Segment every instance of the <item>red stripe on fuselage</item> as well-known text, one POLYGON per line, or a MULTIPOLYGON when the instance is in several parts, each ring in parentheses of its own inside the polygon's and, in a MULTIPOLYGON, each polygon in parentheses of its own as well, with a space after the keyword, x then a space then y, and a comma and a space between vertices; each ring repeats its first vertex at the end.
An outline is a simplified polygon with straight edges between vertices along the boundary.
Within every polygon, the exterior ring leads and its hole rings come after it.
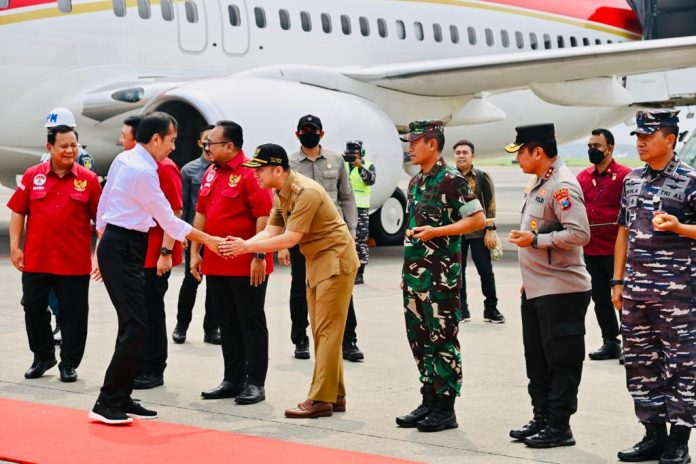
POLYGON ((627 4, 625 0, 482 0, 488 3, 501 4, 550 13, 603 24, 641 35, 642 29, 634 12, 627 4))
POLYGON ((57 3, 56 0, 10 0, 8 8, 4 9, 0 9, 0 13, 5 11, 33 6, 42 5, 46 4, 57 3))

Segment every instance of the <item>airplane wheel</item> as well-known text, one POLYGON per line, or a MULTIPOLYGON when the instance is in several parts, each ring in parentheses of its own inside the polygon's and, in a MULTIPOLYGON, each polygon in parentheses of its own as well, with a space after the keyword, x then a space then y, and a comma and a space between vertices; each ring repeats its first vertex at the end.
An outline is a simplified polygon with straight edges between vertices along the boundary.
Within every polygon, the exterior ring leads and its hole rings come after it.
POLYGON ((397 188, 389 199, 378 209, 371 214, 370 219, 370 235, 378 245, 384 246, 399 245, 403 245, 405 229, 407 224, 406 217, 406 196, 400 188, 397 188))

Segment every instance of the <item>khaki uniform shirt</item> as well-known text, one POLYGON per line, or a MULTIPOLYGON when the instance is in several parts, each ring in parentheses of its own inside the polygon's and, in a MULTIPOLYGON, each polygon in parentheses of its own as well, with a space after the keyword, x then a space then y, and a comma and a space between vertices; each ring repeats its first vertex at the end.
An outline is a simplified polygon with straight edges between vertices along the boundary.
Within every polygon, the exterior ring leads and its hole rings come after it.
POLYGON ((581 292, 591 290, 590 277, 586 270, 583 258, 583 246, 589 242, 590 230, 581 187, 573 174, 558 157, 542 178, 532 179, 526 190, 522 207, 521 230, 538 232, 537 247, 519 248, 518 254, 525 294, 528 299, 548 295, 581 292))
POLYGON ((283 227, 287 230, 304 234, 299 242, 300 250, 306 259, 307 282, 311 288, 334 275, 354 273, 360 265, 355 248, 355 244, 345 222, 340 216, 336 207, 324 188, 313 180, 291 170, 288 179, 281 189, 276 192, 269 220, 270 225, 283 227))

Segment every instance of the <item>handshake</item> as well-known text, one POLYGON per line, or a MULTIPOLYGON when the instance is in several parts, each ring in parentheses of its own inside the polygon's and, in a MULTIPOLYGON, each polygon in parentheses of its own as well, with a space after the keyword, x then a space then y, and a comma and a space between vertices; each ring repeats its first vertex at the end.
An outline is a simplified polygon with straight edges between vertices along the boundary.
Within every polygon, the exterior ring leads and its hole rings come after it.
POLYGON ((228 236, 224 238, 220 237, 210 237, 210 243, 206 243, 206 246, 219 255, 226 258, 232 258, 244 254, 249 253, 248 249, 247 242, 239 237, 228 236))

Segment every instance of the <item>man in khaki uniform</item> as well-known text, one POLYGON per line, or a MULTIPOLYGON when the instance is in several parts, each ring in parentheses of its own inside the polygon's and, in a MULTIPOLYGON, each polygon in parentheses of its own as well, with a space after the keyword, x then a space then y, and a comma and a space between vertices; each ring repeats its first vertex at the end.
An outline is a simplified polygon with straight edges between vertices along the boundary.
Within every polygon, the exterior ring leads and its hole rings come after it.
POLYGON ((244 253, 273 252, 299 244, 301 253, 306 257, 307 279, 307 299, 316 359, 312 382, 307 400, 298 404, 296 408, 286 410, 285 416, 291 418, 309 418, 331 416, 333 412, 344 412, 346 407, 341 347, 347 312, 359 263, 353 238, 330 197, 320 184, 289 169, 288 155, 283 148, 274 144, 266 144, 258 147, 252 160, 243 165, 256 169, 256 178, 262 188, 275 188, 276 194, 268 223, 265 229, 247 241, 234 237, 220 247, 223 255, 233 257, 244 253))

